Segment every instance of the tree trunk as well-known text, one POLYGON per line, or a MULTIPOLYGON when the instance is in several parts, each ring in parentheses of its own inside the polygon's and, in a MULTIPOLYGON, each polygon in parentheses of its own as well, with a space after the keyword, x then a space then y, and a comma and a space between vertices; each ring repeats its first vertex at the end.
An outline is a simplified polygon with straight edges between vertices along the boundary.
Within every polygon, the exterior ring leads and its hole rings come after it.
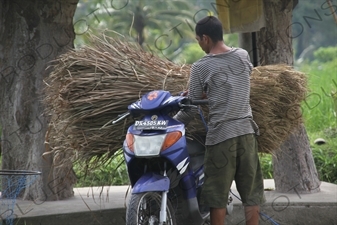
MULTIPOLYGON (((277 191, 282 192, 311 193, 318 192, 320 189, 320 183, 310 147, 309 140, 304 126, 302 124, 294 134, 290 135, 288 139, 281 147, 278 151, 278 154, 273 159, 275 187, 277 191)), ((265 65, 283 63, 290 65, 293 65, 293 57, 291 31, 291 26, 290 28, 293 5, 292 0, 284 0, 272 1, 264 0, 265 15, 266 21, 266 27, 261 29, 258 33, 258 38, 259 60, 261 65, 265 65)))
POLYGON ((266 23, 266 27, 262 28, 258 33, 258 39, 259 57, 260 65, 267 65, 271 64, 284 63, 289 65, 293 65, 293 52, 292 48, 291 27, 292 4, 292 0, 278 0, 272 1, 264 0, 264 7, 266 23))
POLYGON ((44 106, 42 102, 44 85, 43 81, 48 75, 51 70, 45 70, 49 62, 73 46, 73 41, 75 36, 72 21, 78 0, 30 0, 22 1, 0 0, 0 112, 2 131, 1 141, 2 147, 2 169, 23 170, 34 170, 41 171, 42 175, 31 187, 26 189, 24 196, 26 199, 52 200, 66 198, 73 195, 72 186, 76 180, 70 164, 57 170, 53 166, 53 157, 41 158, 45 150, 45 138, 48 122, 48 117, 44 115, 44 106))
POLYGON ((320 181, 319 183, 318 177, 308 139, 304 126, 301 126, 297 132, 291 135, 287 142, 282 145, 280 150, 273 158, 274 179, 275 179, 276 190, 284 192, 309 193, 314 193, 319 191, 320 181))

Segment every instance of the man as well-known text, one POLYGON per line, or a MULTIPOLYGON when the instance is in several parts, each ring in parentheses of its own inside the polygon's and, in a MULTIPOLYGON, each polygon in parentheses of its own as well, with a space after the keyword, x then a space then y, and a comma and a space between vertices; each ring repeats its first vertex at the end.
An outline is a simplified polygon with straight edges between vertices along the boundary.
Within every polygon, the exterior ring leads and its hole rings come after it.
MULTIPOLYGON (((206 137, 205 170, 205 182, 203 186, 201 199, 203 204, 210 207, 210 213, 211 225, 223 225, 225 221, 228 193, 234 179, 245 208, 246 225, 257 225, 259 220, 259 205, 265 202, 264 196, 263 181, 257 150, 256 134, 258 134, 258 128, 252 117, 250 103, 250 75, 252 68, 247 51, 242 49, 229 47, 224 44, 222 24, 216 17, 208 16, 199 21, 196 26, 196 38, 203 51, 207 54, 192 65, 191 69, 188 96, 193 100, 202 99, 205 93, 209 102, 209 112, 208 131, 206 137)), ((174 117, 178 120, 186 124, 193 118, 195 110, 181 111, 174 117)))

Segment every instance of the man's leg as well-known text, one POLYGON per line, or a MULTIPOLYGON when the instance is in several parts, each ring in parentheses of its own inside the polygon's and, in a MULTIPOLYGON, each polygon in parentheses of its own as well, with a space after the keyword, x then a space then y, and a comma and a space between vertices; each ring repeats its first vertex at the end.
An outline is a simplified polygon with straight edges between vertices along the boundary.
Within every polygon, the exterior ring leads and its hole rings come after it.
POLYGON ((225 221, 226 212, 226 208, 210 208, 210 215, 211 225, 224 225, 225 221))
POLYGON ((259 212, 260 206, 265 202, 263 180, 262 172, 258 156, 258 148, 256 139, 253 134, 240 136, 241 139, 240 146, 241 153, 239 159, 240 160, 239 167, 237 167, 235 178, 236 184, 237 189, 241 197, 243 204, 245 207, 245 213, 246 225, 259 225, 259 212))
POLYGON ((259 223, 259 213, 260 207, 258 206, 245 206, 245 213, 246 225, 258 225, 259 223))
POLYGON ((236 144, 236 140, 237 139, 233 138, 212 146, 208 146, 205 155, 205 161, 204 165, 205 171, 205 181, 202 188, 201 199, 201 204, 211 208, 210 213, 211 225, 224 225, 225 218, 226 212, 226 207, 228 199, 228 193, 230 189, 235 173, 236 164, 236 160, 232 160, 233 158, 235 159, 236 151, 229 151, 230 147, 235 146, 236 144))

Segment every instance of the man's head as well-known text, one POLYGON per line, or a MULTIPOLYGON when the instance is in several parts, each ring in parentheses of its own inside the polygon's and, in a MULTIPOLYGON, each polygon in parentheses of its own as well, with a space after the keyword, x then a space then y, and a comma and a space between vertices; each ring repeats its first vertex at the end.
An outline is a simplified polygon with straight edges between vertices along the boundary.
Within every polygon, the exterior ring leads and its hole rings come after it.
POLYGON ((223 41, 223 30, 221 22, 215 17, 213 16, 208 16, 197 22, 197 23, 195 31, 196 31, 196 39, 197 39, 200 46, 206 53, 210 53, 209 52, 214 45, 215 44, 220 41, 223 41))

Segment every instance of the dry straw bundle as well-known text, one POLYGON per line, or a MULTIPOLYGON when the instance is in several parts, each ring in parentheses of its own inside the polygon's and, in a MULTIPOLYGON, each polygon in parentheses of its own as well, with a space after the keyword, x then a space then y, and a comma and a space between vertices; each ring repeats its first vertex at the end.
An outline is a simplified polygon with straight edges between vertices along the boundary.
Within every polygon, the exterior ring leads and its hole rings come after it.
MULTIPOLYGON (((169 90, 172 94, 176 94, 186 89, 190 67, 186 65, 178 65, 144 51, 136 44, 106 37, 100 38, 93 36, 92 41, 93 45, 77 50, 73 50, 59 57, 55 62, 52 72, 46 82, 47 86, 45 102, 51 117, 50 125, 46 140, 49 146, 49 152, 57 156, 59 163, 61 158, 88 160, 94 158, 102 160, 112 158, 117 150, 121 148, 127 127, 132 123, 132 119, 128 118, 122 123, 113 125, 109 122, 127 110, 127 106, 138 99, 143 94, 149 91, 159 89, 169 90)), ((251 103, 254 119, 260 127, 259 152, 274 152, 279 146, 301 121, 299 103, 304 99, 306 91, 306 80, 304 74, 300 73, 285 65, 254 67, 251 79, 251 103)), ((197 119, 187 127, 189 134, 206 132, 201 120, 197 119)))
POLYGON ((253 69, 251 77, 251 99, 250 101, 253 113, 253 116, 260 129, 260 136, 258 136, 259 148, 260 152, 272 153, 277 150, 282 143, 302 122, 302 113, 300 103, 305 99, 307 90, 306 87, 306 78, 304 74, 293 69, 289 66, 283 65, 270 65, 268 66, 261 66, 253 69))
POLYGON ((121 146, 126 133, 126 129, 132 123, 131 119, 115 125, 108 123, 127 110, 127 106, 138 99, 143 94, 154 89, 164 89, 176 94, 182 90, 185 90, 189 67, 179 66, 167 60, 162 59, 144 51, 136 44, 106 37, 100 38, 92 36, 92 45, 79 50, 73 50, 59 57, 54 63, 53 70, 46 82, 46 96, 45 100, 51 119, 49 130, 46 140, 49 148, 49 152, 59 156, 57 161, 62 164, 61 158, 69 159, 69 152, 76 158, 88 160, 94 157, 98 159, 103 156, 109 160, 121 146))

